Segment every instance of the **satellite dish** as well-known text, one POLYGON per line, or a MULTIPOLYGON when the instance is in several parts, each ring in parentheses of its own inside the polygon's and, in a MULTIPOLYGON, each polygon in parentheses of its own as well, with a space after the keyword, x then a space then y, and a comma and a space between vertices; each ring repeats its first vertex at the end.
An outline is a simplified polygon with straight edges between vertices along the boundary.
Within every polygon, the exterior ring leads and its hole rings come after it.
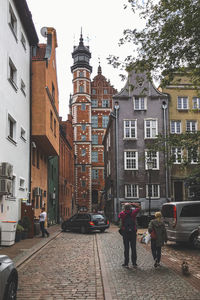
POLYGON ((42 27, 40 31, 42 36, 45 37, 47 37, 47 27, 42 27))

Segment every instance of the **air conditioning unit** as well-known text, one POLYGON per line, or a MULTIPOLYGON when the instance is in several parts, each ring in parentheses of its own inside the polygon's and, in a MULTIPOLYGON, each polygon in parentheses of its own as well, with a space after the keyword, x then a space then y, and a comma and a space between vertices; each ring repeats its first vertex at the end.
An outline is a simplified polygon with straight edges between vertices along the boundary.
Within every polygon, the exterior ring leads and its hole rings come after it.
POLYGON ((41 196, 41 191, 40 187, 36 187, 34 190, 34 195, 37 196, 41 196))
POLYGON ((1 195, 5 195, 12 194, 12 180, 8 179, 0 179, 0 193, 1 195))
POLYGON ((11 178, 13 177, 13 167, 10 163, 4 162, 3 161, 0 165, 0 177, 4 177, 11 178))

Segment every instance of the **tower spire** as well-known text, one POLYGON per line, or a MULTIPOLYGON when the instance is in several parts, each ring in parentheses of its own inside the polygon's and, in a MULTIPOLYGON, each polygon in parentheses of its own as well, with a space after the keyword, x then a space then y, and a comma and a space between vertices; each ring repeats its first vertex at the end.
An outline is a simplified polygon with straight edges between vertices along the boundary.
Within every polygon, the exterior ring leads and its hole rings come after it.
POLYGON ((102 70, 100 64, 100 57, 98 57, 99 62, 97 63, 99 63, 98 70, 98 75, 101 75, 102 74, 102 70))

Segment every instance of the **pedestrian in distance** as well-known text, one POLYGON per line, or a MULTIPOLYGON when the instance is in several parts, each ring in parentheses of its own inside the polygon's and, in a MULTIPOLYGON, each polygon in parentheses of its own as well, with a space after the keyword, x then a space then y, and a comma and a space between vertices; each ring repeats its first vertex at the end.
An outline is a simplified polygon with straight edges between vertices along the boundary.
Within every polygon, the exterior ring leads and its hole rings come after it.
POLYGON ((164 222, 162 220, 162 216, 161 212, 156 212, 155 215, 155 219, 151 220, 148 227, 148 231, 151 235, 151 248, 152 254, 154 261, 154 266, 156 269, 159 265, 160 267, 161 253, 161 249, 165 242, 166 244, 167 240, 167 235, 164 222))
POLYGON ((46 211, 45 213, 45 208, 42 208, 41 211, 39 218, 40 228, 42 233, 42 237, 45 237, 45 233, 46 234, 48 238, 49 236, 49 232, 46 230, 45 225, 46 215, 47 217, 46 211))
POLYGON ((136 225, 136 215, 139 213, 140 209, 139 203, 126 203, 124 206, 124 210, 120 212, 119 216, 121 226, 120 227, 120 231, 123 238, 124 250, 124 262, 121 266, 128 267, 129 261, 129 248, 131 248, 131 258, 132 264, 134 268, 137 267, 137 262, 136 241, 137 232, 136 225))

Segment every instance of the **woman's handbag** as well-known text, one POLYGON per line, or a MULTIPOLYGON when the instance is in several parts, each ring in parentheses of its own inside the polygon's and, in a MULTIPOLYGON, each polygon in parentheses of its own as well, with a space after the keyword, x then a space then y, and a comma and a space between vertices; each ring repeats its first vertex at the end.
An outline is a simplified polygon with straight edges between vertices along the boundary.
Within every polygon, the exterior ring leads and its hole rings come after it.
POLYGON ((156 240, 157 238, 155 230, 153 229, 151 233, 151 238, 152 240, 156 240))

